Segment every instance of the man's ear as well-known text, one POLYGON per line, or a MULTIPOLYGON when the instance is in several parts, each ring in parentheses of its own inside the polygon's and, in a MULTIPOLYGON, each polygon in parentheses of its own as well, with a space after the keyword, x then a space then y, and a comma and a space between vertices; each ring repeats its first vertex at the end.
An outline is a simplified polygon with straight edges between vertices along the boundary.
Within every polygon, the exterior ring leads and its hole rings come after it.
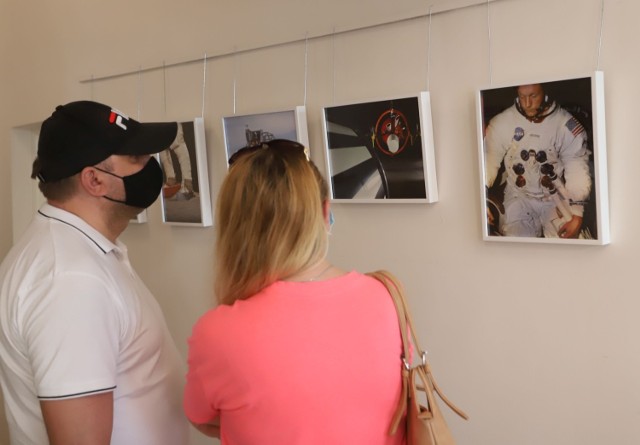
POLYGON ((79 173, 79 181, 82 188, 90 195, 99 197, 104 196, 107 192, 107 188, 102 176, 98 170, 93 167, 86 167, 79 173))

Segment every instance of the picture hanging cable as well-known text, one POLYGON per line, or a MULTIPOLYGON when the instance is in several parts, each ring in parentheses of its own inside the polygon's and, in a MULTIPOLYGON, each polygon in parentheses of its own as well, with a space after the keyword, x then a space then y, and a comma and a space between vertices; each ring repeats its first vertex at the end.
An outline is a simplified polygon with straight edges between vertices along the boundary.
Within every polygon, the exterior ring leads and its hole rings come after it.
POLYGON ((307 100, 307 90, 308 68, 308 31, 305 36, 305 43, 304 64, 304 92, 303 105, 306 106, 307 100))
POLYGON ((233 63, 233 115, 237 114, 236 113, 236 99, 237 77, 237 56, 236 49, 234 46, 233 63))
POLYGON ((602 44, 603 37, 604 15, 605 4, 605 0, 601 0, 601 11, 600 24, 599 37, 597 53, 596 71, 599 71, 600 63, 600 59, 602 44))
POLYGON ((142 90, 142 66, 139 67, 138 76, 138 87, 137 108, 137 120, 140 121, 141 110, 142 90))
POLYGON ((166 83, 166 67, 164 59, 162 64, 163 82, 163 96, 164 114, 166 117, 167 108, 167 104, 166 83))
POLYGON ((486 0, 487 10, 487 20, 488 42, 488 65, 489 85, 492 85, 492 55, 491 34, 490 11, 490 0, 486 0))
POLYGON ((203 62, 203 74, 202 95, 202 105, 201 116, 204 120, 205 103, 206 83, 207 59, 207 54, 205 51, 203 62))
POLYGON ((93 81, 94 77, 92 73, 91 75, 90 93, 90 98, 92 101, 96 100, 94 98, 94 83, 93 81))
POLYGON ((335 104, 335 92, 336 76, 335 71, 336 73, 335 60, 335 27, 333 27, 332 36, 332 104, 335 104))
POLYGON ((430 66, 431 44, 431 35, 432 15, 432 11, 433 5, 430 4, 428 14, 428 29, 427 64, 427 71, 426 75, 427 81, 427 91, 429 91, 430 83, 430 66))

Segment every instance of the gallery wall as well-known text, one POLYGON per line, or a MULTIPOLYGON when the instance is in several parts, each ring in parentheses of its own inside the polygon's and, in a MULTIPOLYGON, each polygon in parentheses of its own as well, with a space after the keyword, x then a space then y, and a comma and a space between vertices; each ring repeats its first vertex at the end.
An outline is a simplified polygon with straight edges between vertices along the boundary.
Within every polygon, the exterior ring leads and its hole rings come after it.
MULTIPOLYGON (((640 64, 634 52, 640 42, 637 27, 640 4, 634 0, 451 0, 382 2, 349 0, 316 2, 287 0, 232 2, 117 1, 98 3, 68 0, 32 3, 0 0, 0 101, 0 206, 11 209, 11 180, 10 161, 12 129, 42 121, 59 103, 88 98, 104 102, 144 121, 204 118, 211 192, 213 203, 225 172, 222 116, 282 110, 306 104, 312 157, 324 171, 322 106, 411 95, 428 89, 431 94, 439 202, 432 204, 335 204, 329 258, 340 267, 364 271, 387 267, 405 282, 414 316, 437 378, 445 393, 471 416, 468 423, 446 413, 460 445, 615 444, 630 445, 640 443, 640 326, 636 320, 640 307, 633 281, 640 235, 634 223, 640 218, 640 204, 634 194, 639 158, 635 113, 640 96, 640 64), (478 89, 498 85, 588 75, 598 68, 604 72, 611 238, 609 246, 483 242, 475 95, 478 89)), ((135 267, 160 301, 175 339, 184 355, 190 330, 198 316, 212 305, 213 229, 163 225, 158 203, 148 211, 149 223, 130 226, 123 236, 135 267)), ((0 258, 11 248, 12 211, 0 212, 0 258)), ((194 434, 192 444, 210 443, 194 434)))

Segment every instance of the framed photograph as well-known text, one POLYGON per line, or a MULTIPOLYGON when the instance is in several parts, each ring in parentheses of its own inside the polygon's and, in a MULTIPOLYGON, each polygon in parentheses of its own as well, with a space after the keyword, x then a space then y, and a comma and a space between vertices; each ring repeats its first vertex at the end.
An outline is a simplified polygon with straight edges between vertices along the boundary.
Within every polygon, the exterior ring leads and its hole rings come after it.
POLYGON ((438 201, 430 101, 429 92, 423 92, 416 96, 325 107, 323 125, 331 197, 333 202, 370 203, 432 203, 438 201))
POLYGON ((147 209, 145 209, 137 215, 136 218, 132 218, 129 223, 138 224, 143 224, 148 222, 148 220, 147 209))
POLYGON ((484 241, 499 241, 569 243, 602 245, 610 243, 603 73, 595 72, 586 76, 556 80, 532 80, 479 90, 477 94, 478 141, 480 162, 481 218, 484 241))
POLYGON ((293 109, 255 114, 227 116, 223 118, 223 127, 227 161, 239 149, 248 146, 252 146, 275 139, 285 139, 297 141, 307 147, 309 146, 306 115, 306 107, 298 106, 293 109))
POLYGON ((212 217, 207 164, 204 123, 202 118, 197 118, 192 121, 178 122, 178 133, 175 141, 168 149, 158 154, 159 160, 163 170, 164 182, 161 198, 163 222, 176 225, 199 226, 212 226, 212 217))

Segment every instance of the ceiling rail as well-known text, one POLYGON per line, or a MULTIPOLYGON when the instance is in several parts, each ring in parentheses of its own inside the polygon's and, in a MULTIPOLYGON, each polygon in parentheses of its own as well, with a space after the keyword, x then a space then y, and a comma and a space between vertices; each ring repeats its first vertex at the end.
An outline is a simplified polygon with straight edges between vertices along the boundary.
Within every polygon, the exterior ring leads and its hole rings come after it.
MULTIPOLYGON (((427 7, 430 10, 423 14, 357 27, 353 27, 341 30, 333 30, 330 32, 302 36, 298 39, 278 42, 215 54, 207 53, 206 60, 209 62, 217 59, 270 49, 271 48, 294 44, 356 32, 426 18, 431 15, 435 15, 481 5, 485 5, 504 0, 454 0, 440 1, 440 5, 436 3, 427 7)), ((91 83, 109 80, 161 70, 203 62, 204 57, 192 58, 185 60, 145 67, 139 67, 138 69, 100 76, 94 76, 80 80, 80 83, 91 83)))

